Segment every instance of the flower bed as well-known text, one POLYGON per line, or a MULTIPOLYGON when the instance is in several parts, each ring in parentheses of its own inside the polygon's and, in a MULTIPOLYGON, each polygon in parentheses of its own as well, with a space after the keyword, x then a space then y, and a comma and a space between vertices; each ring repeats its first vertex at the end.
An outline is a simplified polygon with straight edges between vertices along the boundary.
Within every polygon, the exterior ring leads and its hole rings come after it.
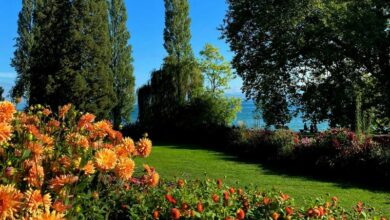
POLYGON ((272 220, 293 219, 379 219, 384 220, 384 217, 373 217, 380 216, 373 208, 365 206, 364 202, 357 202, 355 207, 348 209, 338 206, 339 198, 335 196, 327 198, 316 198, 309 202, 303 207, 299 207, 295 206, 294 199, 288 195, 277 191, 264 191, 254 190, 250 188, 235 188, 225 185, 221 179, 213 180, 204 180, 186 181, 178 178, 177 182, 162 182, 158 188, 147 188, 135 186, 121 197, 124 212, 131 218, 136 219, 143 215, 147 219, 223 219, 227 220, 240 219, 268 219, 272 220))
MULTIPOLYGON (((192 181, 180 180, 176 183, 159 182, 160 177, 153 167, 144 164, 144 174, 134 177, 135 164, 134 157, 147 157, 151 153, 152 143, 146 136, 135 143, 128 137, 123 138, 120 132, 113 130, 110 122, 104 120, 95 122, 95 116, 89 113, 83 114, 75 110, 70 104, 60 108, 58 114, 54 114, 50 109, 38 105, 30 108, 28 112, 16 112, 14 105, 8 102, 0 102, 0 171, 2 175, 0 182, 0 219, 63 219, 67 218, 84 219, 188 219, 303 219, 316 218, 371 219, 379 214, 373 209, 359 202, 354 209, 347 210, 337 205, 337 198, 327 199, 316 199, 305 207, 294 207, 294 200, 287 195, 280 192, 264 192, 247 189, 235 189, 224 185, 221 180, 192 181)), ((282 150, 283 156, 288 151, 282 150)), ((280 138, 274 143, 279 143, 280 138)), ((280 137, 286 137, 282 133, 280 137)))

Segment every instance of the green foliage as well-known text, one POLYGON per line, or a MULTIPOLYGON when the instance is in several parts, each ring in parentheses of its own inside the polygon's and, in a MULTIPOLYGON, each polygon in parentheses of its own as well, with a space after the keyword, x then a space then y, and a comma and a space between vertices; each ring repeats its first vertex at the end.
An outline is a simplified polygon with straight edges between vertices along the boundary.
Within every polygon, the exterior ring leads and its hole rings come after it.
MULTIPOLYGON (((300 173, 294 164, 299 161, 293 162, 286 160, 278 161, 278 168, 273 169, 269 164, 259 163, 254 160, 245 159, 237 154, 248 149, 241 146, 237 148, 233 154, 225 154, 209 149, 192 145, 159 145, 154 148, 152 154, 148 159, 140 161, 146 163, 155 165, 158 169, 159 173, 163 179, 162 186, 171 183, 172 188, 176 186, 177 178, 187 178, 185 187, 180 195, 174 188, 172 196, 179 202, 187 199, 187 193, 196 192, 203 188, 201 187, 194 190, 190 190, 186 187, 192 188, 193 180, 197 179, 202 180, 209 178, 212 179, 221 178, 221 172, 224 176, 222 182, 235 188, 242 187, 245 192, 258 189, 264 192, 269 192, 275 190, 275 188, 289 194, 294 200, 295 206, 302 207, 313 203, 315 198, 322 197, 322 199, 329 198, 336 195, 339 198, 338 205, 346 208, 355 206, 358 201, 367 201, 366 205, 374 206, 376 211, 383 212, 384 216, 390 216, 390 211, 388 208, 388 192, 378 191, 361 188, 361 185, 357 186, 350 181, 340 184, 327 180, 321 178, 317 179, 313 176, 322 176, 325 174, 313 165, 304 165, 301 169, 308 170, 310 177, 305 177, 296 173, 300 173), (287 161, 283 164, 284 168, 281 167, 283 161, 287 161), (283 172, 278 172, 282 168, 283 172)), ((146 201, 139 201, 144 204, 148 204, 149 211, 151 205, 163 201, 164 207, 167 201, 163 197, 166 190, 157 188, 152 190, 147 198, 150 202, 146 201), (156 202, 152 203, 150 199, 156 202)), ((249 154, 257 158, 261 154, 252 152, 247 152, 246 159, 249 154)), ((259 132, 248 131, 248 133, 254 133, 258 136, 259 132)), ((128 193, 136 198, 137 193, 135 194, 128 193)), ((207 189, 214 189, 210 185, 207 189)), ((193 208, 189 199, 189 206, 193 208)), ((253 141, 258 144, 258 139, 253 141)), ((350 171, 345 171, 344 176, 350 171)), ((211 199, 211 195, 206 199, 211 199)), ((256 219, 265 219, 263 218, 253 218, 256 219)), ((138 209, 143 206, 137 206, 138 209)), ((153 213, 146 212, 150 215, 153 213)), ((201 146, 209 146, 205 144, 201 146)), ((213 180, 210 184, 214 184, 213 180)))
POLYGON ((1 86, 0 89, 0 101, 4 101, 4 99, 3 94, 4 90, 1 86))
POLYGON ((122 198, 123 203, 126 204, 126 210, 129 218, 134 219, 239 219, 294 219, 335 218, 342 216, 354 219, 365 219, 369 216, 379 216, 379 214, 370 207, 362 203, 354 208, 346 209, 339 206, 338 201, 345 199, 330 196, 314 198, 307 201, 304 207, 296 207, 295 200, 288 195, 274 190, 255 190, 250 187, 240 188, 231 187, 223 183, 222 179, 201 181, 202 180, 187 180, 179 179, 175 182, 168 182, 161 184, 159 188, 149 189, 144 189, 136 186, 127 192, 122 198))
POLYGON ((277 152, 278 156, 285 157, 289 157, 293 154, 294 148, 294 134, 292 131, 284 129, 279 129, 272 133, 270 137, 270 142, 273 146, 277 148, 277 152))
POLYGON ((362 112, 375 107, 381 114, 376 117, 383 117, 389 114, 390 106, 387 97, 389 93, 389 63, 390 35, 388 31, 389 13, 389 2, 383 0, 373 1, 369 0, 329 1, 279 1, 272 4, 265 0, 256 1, 244 0, 228 0, 229 8, 223 28, 223 35, 230 44, 231 48, 236 54, 233 60, 233 65, 244 82, 243 90, 248 98, 254 98, 263 113, 266 123, 271 125, 286 124, 295 112, 290 111, 288 107, 293 105, 298 106, 304 117, 315 122, 329 120, 331 126, 341 126, 354 128, 356 121, 350 116, 355 114, 354 85, 358 85, 362 91, 362 112))
POLYGON ((187 0, 165 0, 165 18, 164 41, 164 46, 168 54, 164 61, 162 68, 152 72, 150 81, 143 87, 138 90, 138 101, 140 110, 139 115, 139 122, 146 126, 163 127, 172 124, 180 114, 179 109, 181 109, 189 103, 193 97, 197 96, 201 92, 202 88, 203 79, 197 63, 194 57, 190 42, 191 37, 189 11, 189 5, 187 0))
POLYGON ((74 1, 50 0, 46 2, 37 1, 34 13, 34 42, 31 52, 31 63, 29 71, 30 81, 29 103, 34 104, 41 103, 50 105, 54 109, 63 104, 73 102, 80 110, 92 112, 100 118, 106 118, 116 102, 116 98, 113 88, 113 76, 110 67, 112 59, 108 19, 108 4, 106 0, 91 1, 78 0, 74 1))
POLYGON ((114 128, 119 128, 119 125, 123 122, 130 122, 130 118, 135 100, 134 86, 135 82, 133 71, 131 51, 131 47, 128 43, 130 36, 126 26, 127 14, 125 4, 123 0, 110 0, 110 35, 112 47, 112 60, 111 67, 113 74, 113 78, 114 82, 113 86, 117 99, 117 103, 113 108, 111 114, 114 128))
POLYGON ((180 104, 182 104, 194 94, 191 94, 202 85, 202 80, 192 49, 190 42, 191 38, 191 33, 190 28, 191 20, 189 16, 189 5, 188 0, 164 0, 165 10, 164 47, 169 55, 164 59, 163 70, 169 73, 173 79, 175 88, 175 94, 173 94, 177 99, 180 104))
POLYGON ((31 59, 30 55, 33 43, 34 38, 33 37, 33 14, 36 0, 22 0, 22 8, 19 14, 18 23, 18 37, 16 38, 16 42, 14 56, 12 60, 12 65, 15 69, 17 73, 17 76, 15 84, 11 91, 11 97, 14 99, 24 96, 28 97, 30 80, 29 75, 29 71, 31 59))
POLYGON ((184 107, 183 120, 183 125, 190 125, 196 127, 202 125, 218 125, 222 126, 226 125, 230 125, 236 117, 237 112, 241 111, 241 99, 232 97, 231 98, 227 98, 223 96, 218 96, 216 97, 206 92, 194 98, 184 107), (187 117, 190 115, 192 117, 187 117))
POLYGON ((225 58, 220 54, 219 49, 210 44, 206 44, 201 52, 200 51, 201 58, 199 61, 200 68, 204 75, 204 79, 206 80, 206 88, 209 92, 215 96, 222 94, 229 88, 229 81, 234 79, 231 68, 231 64, 225 60, 225 58))

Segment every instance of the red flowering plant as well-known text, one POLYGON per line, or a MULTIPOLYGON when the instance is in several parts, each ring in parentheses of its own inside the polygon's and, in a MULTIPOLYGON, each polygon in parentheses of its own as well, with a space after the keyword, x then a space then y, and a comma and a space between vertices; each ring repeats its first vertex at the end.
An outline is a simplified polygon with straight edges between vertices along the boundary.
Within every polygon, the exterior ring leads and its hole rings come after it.
POLYGON ((0 182, 0 219, 46 219, 85 218, 97 219, 116 215, 117 201, 119 192, 128 189, 130 185, 136 182, 140 185, 151 187, 156 186, 159 180, 159 176, 154 169, 145 164, 145 173, 139 180, 133 177, 135 166, 134 157, 147 157, 151 153, 152 144, 150 140, 145 137, 134 143, 131 138, 123 138, 121 133, 112 129, 111 123, 105 120, 95 122, 95 116, 89 113, 83 114, 77 111, 69 104, 60 108, 58 114, 53 113, 51 109, 38 105, 30 107, 27 112, 17 112, 13 103, 0 101, 0 171, 2 175, 0 182))
POLYGON ((202 181, 198 180, 192 181, 187 181, 180 179, 175 182, 166 182, 162 181, 158 188, 153 188, 134 187, 121 197, 121 202, 126 204, 127 216, 131 219, 224 219, 267 219, 274 220, 297 219, 379 219, 380 215, 373 209, 358 201, 356 207, 348 209, 339 206, 337 197, 333 197, 326 199, 318 198, 302 207, 297 207, 293 199, 287 194, 276 191, 258 191, 251 188, 235 188, 227 186, 220 180, 209 180, 202 181))

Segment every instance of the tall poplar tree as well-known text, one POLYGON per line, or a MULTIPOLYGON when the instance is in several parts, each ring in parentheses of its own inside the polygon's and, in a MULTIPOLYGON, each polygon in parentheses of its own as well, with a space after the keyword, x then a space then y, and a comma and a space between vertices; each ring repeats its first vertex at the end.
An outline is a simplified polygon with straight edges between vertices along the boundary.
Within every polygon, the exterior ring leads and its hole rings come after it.
POLYGON ((112 55, 111 68, 113 73, 114 89, 117 98, 117 102, 111 113, 112 119, 115 128, 118 128, 122 121, 129 122, 135 99, 134 87, 135 81, 133 74, 132 55, 131 56, 132 51, 131 47, 128 43, 130 36, 129 32, 126 26, 127 17, 127 13, 124 1, 122 0, 110 0, 110 33, 112 48, 112 55))
POLYGON ((25 96, 28 97, 29 85, 29 77, 30 59, 30 55, 33 43, 33 33, 32 35, 33 27, 33 15, 35 4, 35 0, 22 0, 22 8, 19 14, 18 19, 18 36, 16 40, 16 49, 14 53, 14 57, 12 60, 12 65, 15 69, 17 73, 17 76, 15 84, 11 91, 11 97, 14 98, 25 96))
POLYGON ((190 26, 191 22, 189 15, 189 5, 188 0, 164 0, 165 6, 165 18, 164 41, 164 47, 168 54, 164 61, 164 69, 171 74, 174 80, 176 93, 175 95, 180 104, 183 104, 186 99, 190 98, 193 92, 197 89, 202 86, 202 77, 196 62, 194 56, 190 42, 191 38, 190 26))

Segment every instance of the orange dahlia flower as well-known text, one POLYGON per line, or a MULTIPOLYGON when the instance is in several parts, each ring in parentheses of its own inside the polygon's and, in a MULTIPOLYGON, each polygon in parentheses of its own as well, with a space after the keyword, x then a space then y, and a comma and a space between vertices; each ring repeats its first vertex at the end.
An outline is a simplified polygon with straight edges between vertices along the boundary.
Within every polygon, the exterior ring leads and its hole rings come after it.
POLYGON ((84 171, 85 175, 89 176, 90 175, 95 173, 95 167, 92 161, 88 161, 87 164, 81 169, 84 171))
POLYGON ((18 217, 17 213, 20 207, 22 199, 23 199, 23 194, 12 185, 0 185, 0 219, 14 219, 18 217))
POLYGON ((65 215, 61 213, 57 213, 56 211, 49 212, 51 211, 46 211, 46 212, 34 215, 31 219, 32 220, 65 220, 65 215))
POLYGON ((57 191, 63 188, 65 185, 72 184, 78 181, 78 176, 66 175, 62 175, 54 178, 49 181, 49 188, 55 190, 53 191, 57 191))
POLYGON ((63 202, 59 201, 57 201, 53 203, 52 207, 55 211, 59 213, 63 213, 67 211, 66 210, 70 207, 68 206, 66 206, 63 202))
POLYGON ((44 170, 42 166, 32 161, 27 160, 26 162, 25 160, 25 168, 28 169, 29 169, 27 176, 24 178, 30 186, 33 186, 39 188, 42 186, 44 179, 44 170))
POLYGON ((132 159, 123 157, 124 158, 120 158, 117 165, 115 169, 115 172, 118 177, 123 180, 127 180, 130 179, 134 171, 135 165, 134 161, 132 159))
POLYGON ((71 104, 69 104, 62 106, 59 110, 59 117, 62 119, 64 119, 66 115, 72 106, 71 104))
POLYGON ((109 149, 101 149, 101 150, 95 153, 95 158, 96 166, 99 170, 104 171, 110 170, 114 168, 117 162, 117 157, 114 151, 113 151, 109 149))
POLYGON ((9 123, 13 118, 13 116, 16 111, 15 106, 10 102, 6 101, 2 101, 1 103, 0 101, 0 123, 4 123, 2 122, 9 123))
POLYGON ((11 137, 12 133, 12 126, 11 126, 7 123, 0 123, 0 144, 7 142, 11 137))
POLYGON ((137 149, 138 155, 142 156, 143 157, 147 157, 151 153, 152 145, 152 141, 147 138, 141 138, 137 143, 137 149))
POLYGON ((78 129, 84 128, 88 130, 92 129, 92 124, 96 117, 95 115, 88 113, 87 113, 82 116, 81 117, 79 120, 78 125, 78 129))
POLYGON ((51 205, 51 198, 50 194, 46 194, 42 196, 41 191, 39 190, 33 190, 29 189, 25 194, 25 196, 27 203, 27 209, 30 213, 34 213, 38 211, 39 209, 44 208, 44 210, 49 210, 51 205))

